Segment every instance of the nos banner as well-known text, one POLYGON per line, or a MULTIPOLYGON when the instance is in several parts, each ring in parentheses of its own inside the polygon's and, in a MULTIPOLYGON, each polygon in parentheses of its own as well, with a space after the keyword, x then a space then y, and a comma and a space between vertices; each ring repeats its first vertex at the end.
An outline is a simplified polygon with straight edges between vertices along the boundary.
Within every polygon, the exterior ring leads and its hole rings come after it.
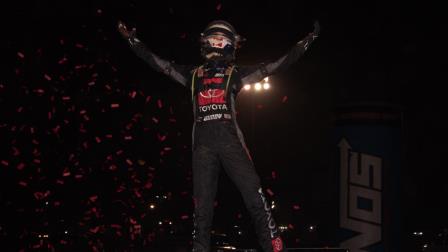
POLYGON ((401 159, 401 113, 399 109, 384 105, 358 104, 340 107, 336 113, 335 132, 336 165, 339 169, 339 239, 341 248, 346 248, 353 252, 369 251, 367 252, 399 251, 400 228, 399 203, 399 175, 401 159))

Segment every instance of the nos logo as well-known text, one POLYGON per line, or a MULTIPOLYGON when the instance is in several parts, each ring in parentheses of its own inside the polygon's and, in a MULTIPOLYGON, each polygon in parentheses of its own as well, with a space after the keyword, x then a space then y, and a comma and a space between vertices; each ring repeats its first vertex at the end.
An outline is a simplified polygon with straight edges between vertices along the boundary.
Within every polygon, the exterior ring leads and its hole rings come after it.
POLYGON ((344 137, 338 144, 340 151, 340 224, 341 228, 351 230, 360 234, 340 243, 341 247, 348 248, 353 252, 369 251, 364 248, 381 242, 382 214, 382 159, 379 157, 363 153, 353 151, 347 140, 344 137))

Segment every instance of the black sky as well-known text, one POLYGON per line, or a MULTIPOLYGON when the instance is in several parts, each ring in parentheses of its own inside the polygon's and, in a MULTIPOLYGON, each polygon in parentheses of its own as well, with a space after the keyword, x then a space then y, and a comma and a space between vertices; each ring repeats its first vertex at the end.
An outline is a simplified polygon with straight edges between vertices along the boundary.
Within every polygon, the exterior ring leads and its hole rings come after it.
MULTIPOLYGON (((107 51, 122 70, 121 74, 129 74, 131 79, 147 81, 153 78, 160 78, 157 73, 148 71, 147 66, 133 55, 115 31, 116 20, 121 20, 137 28, 138 35, 150 48, 161 56, 183 64, 200 62, 197 39, 204 26, 213 19, 225 19, 232 23, 240 34, 248 39, 238 55, 240 64, 251 64, 274 59, 282 55, 295 43, 312 30, 313 21, 317 19, 321 25, 321 36, 302 59, 286 72, 272 78, 275 89, 267 101, 256 101, 264 104, 266 110, 256 113, 256 131, 251 131, 251 121, 243 118, 241 122, 255 156, 265 171, 261 175, 269 175, 270 166, 278 166, 283 175, 295 168, 297 178, 285 179, 288 188, 304 182, 298 189, 305 191, 310 185, 306 182, 310 177, 317 181, 319 176, 329 172, 330 162, 325 158, 331 148, 332 116, 336 105, 348 102, 383 102, 399 105, 404 111, 403 133, 402 192, 404 222, 424 227, 448 226, 447 209, 448 185, 445 175, 447 151, 446 145, 447 115, 445 108, 445 77, 442 71, 444 45, 442 39, 443 8, 423 2, 357 1, 334 1, 330 4, 322 1, 161 1, 17 1, 1 8, 2 33, 1 38, 2 54, 16 53, 15 48, 28 48, 32 44, 44 44, 61 36, 78 36, 87 43, 98 35, 98 29, 109 38, 104 44, 92 45, 94 49, 107 51), (279 100, 288 95, 288 103, 283 106, 279 100)), ((181 88, 169 83, 162 87, 145 87, 143 89, 181 99, 189 99, 181 88)), ((324 204, 331 194, 326 192, 323 183, 320 204, 324 204)), ((241 111, 247 110, 249 97, 240 100, 241 111)), ((2 60, 2 73, 8 73, 9 62, 2 60)), ((184 112, 189 113, 188 101, 179 102, 175 106, 186 106, 184 112)), ((189 118, 185 115, 185 133, 190 129, 189 118)))

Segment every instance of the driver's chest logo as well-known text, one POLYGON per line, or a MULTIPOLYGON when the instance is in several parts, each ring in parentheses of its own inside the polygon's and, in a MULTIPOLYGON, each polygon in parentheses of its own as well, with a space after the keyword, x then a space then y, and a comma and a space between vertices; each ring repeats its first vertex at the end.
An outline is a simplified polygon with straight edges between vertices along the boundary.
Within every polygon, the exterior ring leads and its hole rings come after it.
POLYGON ((218 73, 214 77, 210 78, 205 77, 201 79, 202 89, 199 93, 198 98, 198 105, 202 106, 210 104, 226 104, 225 93, 225 82, 226 77, 218 73))

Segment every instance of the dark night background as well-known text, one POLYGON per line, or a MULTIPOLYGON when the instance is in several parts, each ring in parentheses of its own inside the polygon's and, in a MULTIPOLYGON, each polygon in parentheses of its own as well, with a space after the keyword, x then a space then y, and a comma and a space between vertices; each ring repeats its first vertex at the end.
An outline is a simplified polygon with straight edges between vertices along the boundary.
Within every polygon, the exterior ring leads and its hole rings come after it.
MULTIPOLYGON (((444 44, 442 40, 443 8, 424 2, 398 2, 334 1, 330 4, 322 1, 132 1, 19 1, 1 4, 0 97, 0 187, 0 239, 7 251, 14 251, 55 247, 57 251, 71 248, 77 251, 122 251, 149 247, 170 239, 163 233, 187 234, 192 209, 191 194, 191 132, 192 114, 188 91, 150 68, 133 54, 115 29, 118 19, 137 29, 137 36, 157 54, 181 64, 200 64, 198 36, 206 24, 215 19, 228 20, 247 40, 237 57, 238 64, 252 64, 276 59, 313 29, 313 21, 317 19, 321 25, 321 35, 298 62, 286 71, 270 78, 273 89, 262 94, 241 93, 238 102, 239 121, 265 188, 270 189, 277 206, 275 213, 279 222, 293 230, 288 240, 291 246, 335 246, 335 238, 331 228, 337 221, 333 176, 337 175, 331 157, 334 146, 331 140, 335 108, 340 104, 366 102, 393 104, 402 109, 402 149, 400 181, 401 244, 411 252, 415 242, 410 234, 416 230, 432 234, 448 227, 448 186, 445 173, 448 150, 446 146, 445 77, 442 72, 444 44), (310 225, 318 227, 315 235, 305 232, 310 225), (157 204, 154 210, 147 206, 152 203, 157 204)), ((240 226, 254 246, 250 220, 237 191, 226 176, 221 176, 215 219, 215 231, 230 233, 234 225, 240 226)))

